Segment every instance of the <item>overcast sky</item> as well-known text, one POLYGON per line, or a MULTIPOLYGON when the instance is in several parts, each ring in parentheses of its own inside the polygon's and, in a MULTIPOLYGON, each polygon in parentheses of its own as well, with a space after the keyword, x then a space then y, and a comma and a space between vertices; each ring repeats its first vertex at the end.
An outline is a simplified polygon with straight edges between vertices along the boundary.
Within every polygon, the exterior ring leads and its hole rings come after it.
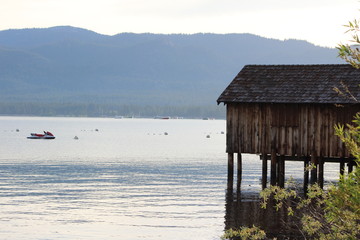
POLYGON ((359 0, 0 0, 0 30, 24 28, 38 28, 67 25, 84 28, 103 34, 112 35, 123 32, 179 33, 251 33, 269 38, 282 39, 297 39, 306 40, 317 45, 334 47, 340 42, 345 42, 349 37, 343 33, 347 30, 342 26, 352 19, 359 18, 359 11, 360 7, 359 0))

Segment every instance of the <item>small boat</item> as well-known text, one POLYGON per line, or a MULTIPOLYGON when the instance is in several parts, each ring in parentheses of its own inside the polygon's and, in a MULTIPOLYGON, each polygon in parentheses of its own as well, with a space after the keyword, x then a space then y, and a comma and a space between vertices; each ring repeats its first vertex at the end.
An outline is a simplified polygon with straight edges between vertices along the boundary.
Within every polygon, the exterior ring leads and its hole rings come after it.
POLYGON ((45 131, 44 130, 44 134, 32 133, 30 134, 32 135, 26 138, 30 139, 55 139, 55 137, 51 132, 45 131))
POLYGON ((156 116, 155 119, 159 119, 168 120, 171 118, 168 116, 156 116))

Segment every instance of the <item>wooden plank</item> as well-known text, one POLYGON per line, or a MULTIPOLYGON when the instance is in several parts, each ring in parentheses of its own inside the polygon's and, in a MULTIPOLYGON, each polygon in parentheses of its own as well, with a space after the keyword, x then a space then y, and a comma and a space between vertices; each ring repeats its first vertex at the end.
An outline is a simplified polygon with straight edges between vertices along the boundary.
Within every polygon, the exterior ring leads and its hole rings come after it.
MULTIPOLYGON (((331 152, 330 157, 339 156, 338 152, 339 139, 333 134, 331 134, 335 132, 331 132, 330 134, 331 142, 331 152)), ((334 125, 338 123, 337 113, 338 114, 340 113, 338 109, 335 107, 333 110, 331 117, 331 121, 330 121, 332 126, 336 126, 334 125)))
POLYGON ((271 169, 270 184, 274 186, 276 185, 276 184, 277 174, 276 176, 277 170, 276 168, 277 164, 277 157, 276 150, 274 149, 272 149, 271 154, 271 169))
POLYGON ((314 148, 315 142, 315 128, 314 124, 315 124, 314 108, 312 103, 309 108, 308 115, 309 113, 308 128, 308 138, 307 142, 308 144, 307 151, 306 155, 312 155, 314 150, 316 149, 314 148))
MULTIPOLYGON (((246 142, 247 140, 247 145, 248 153, 253 153, 252 149, 253 143, 253 135, 254 127, 253 129, 254 123, 253 125, 254 117, 254 112, 252 106, 250 106, 246 109, 248 109, 248 115, 247 113, 248 118, 247 125, 247 137, 246 142)), ((248 105, 250 105, 249 103, 248 105)))
POLYGON ((323 121, 323 141, 324 142, 323 147, 323 151, 322 156, 330 156, 330 155, 329 148, 330 150, 329 132, 332 131, 328 128, 330 128, 329 121, 329 111, 330 111, 329 107, 327 107, 324 112, 323 121))
POLYGON ((287 143, 286 146, 287 146, 286 150, 285 155, 293 155, 293 143, 294 145, 293 140, 293 128, 292 126, 288 126, 286 130, 287 139, 287 143))
POLYGON ((280 129, 279 133, 280 137, 279 136, 280 140, 280 145, 278 149, 278 151, 280 155, 285 155, 286 153, 286 127, 282 126, 278 128, 280 129))
POLYGON ((293 147, 292 154, 293 156, 297 155, 297 156, 301 155, 300 144, 299 139, 300 141, 299 134, 299 127, 295 127, 293 131, 294 132, 293 139, 293 147))
POLYGON ((239 137, 239 122, 240 124, 239 116, 238 111, 239 113, 239 107, 235 105, 233 107, 232 118, 233 128, 232 126, 233 132, 232 144, 233 146, 233 153, 238 153, 239 151, 240 140, 239 137))
POLYGON ((227 104, 227 111, 226 118, 227 116, 226 127, 227 130, 226 135, 226 152, 228 153, 232 153, 233 151, 233 133, 234 135, 232 126, 233 128, 232 120, 233 122, 232 110, 233 108, 231 104, 227 104))
POLYGON ((305 104, 302 108, 301 112, 302 114, 301 125, 302 127, 301 132, 302 136, 300 137, 301 139, 301 153, 299 153, 303 156, 307 156, 308 148, 307 149, 308 143, 308 128, 309 122, 308 124, 309 119, 308 112, 308 106, 306 105, 305 104))
POLYGON ((244 119, 247 117, 244 114, 244 107, 242 104, 239 108, 237 115, 238 121, 238 141, 239 142, 238 151, 240 153, 245 151, 244 144, 245 140, 244 139, 244 119))
POLYGON ((259 104, 259 113, 260 117, 259 124, 259 140, 258 138, 259 144, 258 151, 262 153, 262 154, 266 153, 266 116, 266 109, 263 104, 259 104))
POLYGON ((254 153, 260 153, 260 152, 259 145, 260 147, 259 140, 259 132, 260 126, 259 128, 260 120, 260 113, 259 106, 257 103, 254 107, 254 126, 253 141, 254 141, 253 145, 253 149, 252 149, 254 153))
POLYGON ((321 155, 321 146, 323 142, 322 143, 321 134, 322 116, 321 112, 322 104, 321 106, 317 105, 315 108, 315 125, 314 123, 315 129, 315 145, 314 147, 317 154, 317 155, 321 155))
POLYGON ((267 153, 271 154, 271 142, 272 138, 271 133, 271 128, 272 118, 271 111, 271 107, 272 106, 268 105, 266 107, 266 120, 265 127, 266 135, 265 143, 265 148, 267 153))
POLYGON ((243 120, 243 138, 243 148, 242 152, 245 153, 249 153, 248 148, 248 123, 247 125, 248 117, 248 104, 245 104, 242 112, 244 117, 243 120))

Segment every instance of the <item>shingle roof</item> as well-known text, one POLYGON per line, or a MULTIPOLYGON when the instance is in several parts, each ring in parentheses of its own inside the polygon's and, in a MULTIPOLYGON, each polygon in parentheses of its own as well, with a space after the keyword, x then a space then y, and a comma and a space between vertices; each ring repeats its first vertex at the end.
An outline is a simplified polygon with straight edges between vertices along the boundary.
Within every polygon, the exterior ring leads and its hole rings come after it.
POLYGON ((334 86, 344 91, 345 85, 360 102, 360 70, 354 68, 348 64, 339 64, 337 65, 246 65, 223 92, 217 100, 218 103, 312 103, 329 103, 336 104, 356 103, 356 101, 348 97, 342 96, 335 92, 334 86))

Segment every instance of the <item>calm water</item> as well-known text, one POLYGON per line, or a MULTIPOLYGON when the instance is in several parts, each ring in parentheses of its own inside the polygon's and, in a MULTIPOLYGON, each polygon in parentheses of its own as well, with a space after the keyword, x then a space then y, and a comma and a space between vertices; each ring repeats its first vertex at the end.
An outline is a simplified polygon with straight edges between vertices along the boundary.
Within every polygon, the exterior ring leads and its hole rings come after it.
MULTIPOLYGON (((0 117, 0 193, 0 239, 169 239, 219 239, 225 229, 225 222, 229 222, 229 211, 233 211, 226 203, 227 157, 225 150, 225 120, 191 120, 117 119, 7 117, 0 117), (40 132, 44 130, 50 131, 56 136, 56 140, 31 140, 25 138, 32 132, 40 132)), ((261 163, 255 155, 244 155, 243 191, 258 191, 260 187, 261 163)), ((287 164, 287 175, 301 178, 302 163, 287 164)), ((327 168, 326 180, 331 180, 337 177, 338 166, 327 168)))

